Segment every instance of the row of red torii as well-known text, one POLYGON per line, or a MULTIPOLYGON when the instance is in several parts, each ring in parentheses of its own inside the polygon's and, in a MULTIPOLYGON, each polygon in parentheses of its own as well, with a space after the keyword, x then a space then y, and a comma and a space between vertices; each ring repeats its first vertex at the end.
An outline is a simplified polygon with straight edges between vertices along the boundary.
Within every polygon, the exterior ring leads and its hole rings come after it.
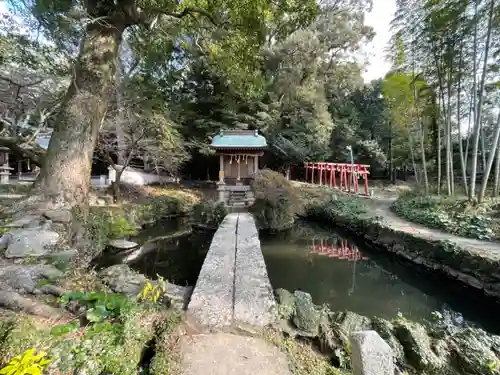
POLYGON ((369 195, 368 182, 368 176, 370 172, 368 171, 369 165, 359 164, 338 163, 324 162, 306 162, 304 165, 306 169, 305 179, 308 181, 308 173, 311 169, 311 183, 315 184, 315 171, 318 170, 318 176, 317 183, 327 185, 345 191, 360 194, 359 189, 359 182, 358 180, 362 178, 364 181, 364 195, 369 195), (339 183, 337 186, 337 175, 339 179, 339 183))

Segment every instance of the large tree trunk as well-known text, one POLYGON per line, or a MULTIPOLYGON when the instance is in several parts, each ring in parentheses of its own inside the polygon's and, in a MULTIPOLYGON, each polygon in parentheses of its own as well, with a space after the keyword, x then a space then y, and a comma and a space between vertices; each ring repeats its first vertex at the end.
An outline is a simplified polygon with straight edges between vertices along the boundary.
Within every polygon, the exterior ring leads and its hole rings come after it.
MULTIPOLYGON (((108 24, 103 21, 90 23, 87 27, 85 36, 82 43, 77 63, 74 69, 74 76, 63 101, 62 107, 57 119, 40 175, 35 184, 35 193, 42 197, 45 202, 50 202, 59 206, 68 207, 87 203, 90 184, 92 160, 97 136, 108 105, 108 101, 111 96, 114 85, 117 54, 124 27, 114 24, 108 24)), ((110 11, 102 8, 93 12, 89 9, 89 14, 98 17, 104 17, 101 13, 110 11)))

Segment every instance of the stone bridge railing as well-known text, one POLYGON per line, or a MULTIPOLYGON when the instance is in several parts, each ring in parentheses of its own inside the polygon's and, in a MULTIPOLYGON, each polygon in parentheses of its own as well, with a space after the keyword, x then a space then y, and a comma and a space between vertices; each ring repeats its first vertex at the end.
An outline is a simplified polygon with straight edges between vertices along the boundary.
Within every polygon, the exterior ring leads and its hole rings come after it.
POLYGON ((276 304, 261 249, 257 229, 252 215, 248 213, 235 213, 227 215, 215 234, 201 270, 187 310, 189 316, 193 317, 199 324, 211 329, 224 329, 232 326, 245 327, 264 327, 272 322, 276 304))

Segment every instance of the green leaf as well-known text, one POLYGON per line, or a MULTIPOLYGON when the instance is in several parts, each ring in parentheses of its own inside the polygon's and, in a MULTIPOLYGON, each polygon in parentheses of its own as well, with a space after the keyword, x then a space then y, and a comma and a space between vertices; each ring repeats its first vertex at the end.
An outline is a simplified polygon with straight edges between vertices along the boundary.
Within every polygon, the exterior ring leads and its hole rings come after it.
POLYGON ((79 321, 75 320, 68 324, 57 325, 52 328, 50 332, 51 335, 58 337, 71 333, 75 331, 79 328, 79 321))
POLYGON ((96 307, 89 309, 86 314, 86 318, 91 322, 99 322, 109 316, 109 313, 104 306, 96 306, 96 307))

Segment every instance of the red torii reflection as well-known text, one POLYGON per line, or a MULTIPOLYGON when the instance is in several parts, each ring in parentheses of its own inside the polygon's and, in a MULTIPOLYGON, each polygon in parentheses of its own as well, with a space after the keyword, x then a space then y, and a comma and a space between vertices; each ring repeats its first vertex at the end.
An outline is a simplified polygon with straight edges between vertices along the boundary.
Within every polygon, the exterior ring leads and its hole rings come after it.
POLYGON ((336 258, 342 260, 354 261, 361 260, 368 260, 368 257, 364 256, 360 253, 356 246, 352 245, 346 240, 343 239, 338 242, 340 243, 329 244, 327 240, 321 239, 319 244, 315 244, 315 240, 313 238, 310 248, 312 252, 322 255, 326 255, 330 258, 336 258))
POLYGON ((345 191, 359 193, 359 179, 363 177, 364 185, 364 194, 369 196, 368 181, 368 176, 370 172, 368 171, 369 165, 340 163, 322 162, 306 162, 304 165, 306 169, 305 178, 307 182, 309 169, 311 170, 311 183, 315 184, 315 170, 318 170, 318 182, 321 186, 324 184, 345 191), (338 172, 339 183, 337 186, 337 172, 338 172), (352 178, 352 174, 354 174, 354 179, 352 178))

